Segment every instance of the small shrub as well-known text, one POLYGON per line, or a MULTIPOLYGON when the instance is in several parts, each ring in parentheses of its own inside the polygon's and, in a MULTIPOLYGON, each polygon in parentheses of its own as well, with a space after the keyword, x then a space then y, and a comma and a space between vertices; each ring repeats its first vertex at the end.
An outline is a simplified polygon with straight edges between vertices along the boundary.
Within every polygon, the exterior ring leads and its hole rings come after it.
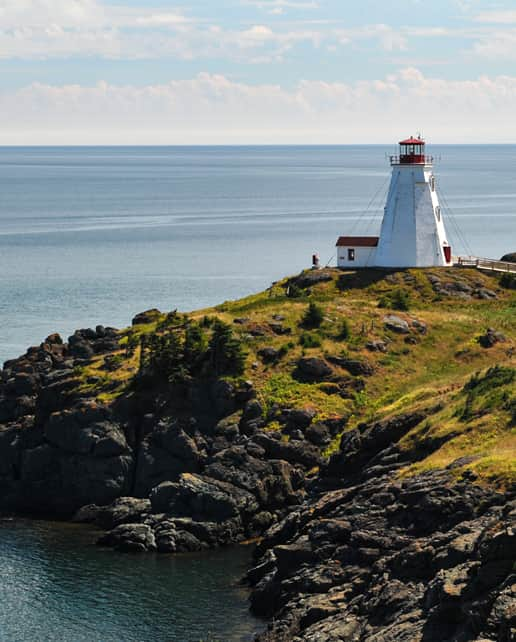
POLYGON ((351 332, 350 325, 347 319, 343 319, 341 323, 338 338, 342 340, 347 340, 351 337, 351 332))
POLYGON ((398 287, 396 290, 385 294, 379 299, 379 308, 389 308, 401 311, 408 311, 411 305, 410 294, 408 291, 398 287))
POLYGON ((288 298, 299 298, 305 295, 303 291, 300 287, 295 284, 290 284, 287 289, 286 293, 288 298))
POLYGON ((105 357, 104 364, 103 368, 108 371, 114 371, 121 367, 125 361, 124 356, 120 354, 114 355, 108 355, 105 357))
POLYGON ((140 342, 138 335, 132 332, 127 335, 126 350, 126 356, 132 356, 134 353, 140 342))
POLYGON ((289 342, 285 344, 284 344, 279 348, 278 353, 278 358, 283 358, 291 349, 295 347, 295 345, 293 342, 289 342))
POLYGON ((173 310, 167 314, 163 320, 158 324, 156 329, 159 331, 175 326, 179 325, 182 321, 182 316, 176 311, 178 310, 173 310))
POLYGON ((315 303, 311 302, 308 307, 303 317, 301 322, 302 326, 309 329, 318 328, 322 323, 324 319, 324 312, 322 308, 315 303))
POLYGON ((507 289, 516 289, 516 276, 510 273, 504 273, 501 277, 499 282, 501 287, 503 287, 507 289))
POLYGON ((320 338, 316 335, 312 333, 302 333, 299 339, 299 344, 304 348, 316 348, 321 347, 321 342, 320 338))

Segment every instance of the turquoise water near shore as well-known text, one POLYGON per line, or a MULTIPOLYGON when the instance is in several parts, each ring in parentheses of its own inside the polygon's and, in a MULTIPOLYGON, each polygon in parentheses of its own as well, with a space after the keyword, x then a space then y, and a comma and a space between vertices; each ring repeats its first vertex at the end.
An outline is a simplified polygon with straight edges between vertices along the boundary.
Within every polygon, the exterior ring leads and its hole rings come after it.
POLYGON ((251 548, 243 546, 200 554, 172 556, 160 555, 126 555, 93 546, 95 534, 89 527, 53 522, 0 519, 0 640, 7 642, 131 642, 157 641, 178 642, 248 642, 263 625, 248 614, 246 591, 237 585, 251 556, 251 548))
MULTIPOLYGON (((390 173, 387 155, 397 149, 379 146, 336 147, 135 147, 107 148, 0 148, 0 361, 16 356, 55 330, 68 335, 75 329, 100 323, 118 326, 128 325, 133 314, 149 307, 187 310, 210 305, 268 287, 272 281, 309 266, 312 252, 318 251, 324 264, 334 260, 334 245, 338 234, 378 232, 390 173)), ((499 258, 503 253, 516 250, 516 146, 431 146, 429 151, 439 159, 435 167, 450 241, 455 252, 499 258)))

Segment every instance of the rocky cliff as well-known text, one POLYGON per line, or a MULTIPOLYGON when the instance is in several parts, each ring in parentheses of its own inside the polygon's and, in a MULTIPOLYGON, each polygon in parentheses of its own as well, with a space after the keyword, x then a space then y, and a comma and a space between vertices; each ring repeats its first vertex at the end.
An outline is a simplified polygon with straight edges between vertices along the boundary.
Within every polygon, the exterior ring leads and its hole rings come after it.
POLYGON ((308 272, 273 285, 267 292, 188 315, 151 310, 136 316, 130 329, 102 328, 78 330, 65 344, 57 334, 3 366, 0 389, 0 508, 4 511, 49 515, 95 523, 106 531, 98 543, 125 551, 187 552, 258 538, 255 567, 249 573, 253 611, 275 619, 261 640, 361 640, 511 640, 515 624, 514 577, 515 384, 516 294, 510 285, 473 269, 341 272, 329 270, 308 272))

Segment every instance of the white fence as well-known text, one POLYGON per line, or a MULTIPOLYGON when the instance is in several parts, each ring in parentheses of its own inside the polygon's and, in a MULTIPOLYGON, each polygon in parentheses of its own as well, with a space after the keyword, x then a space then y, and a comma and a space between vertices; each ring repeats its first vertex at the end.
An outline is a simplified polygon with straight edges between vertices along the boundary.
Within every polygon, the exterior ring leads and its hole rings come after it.
POLYGON ((468 267, 475 267, 479 269, 500 272, 516 273, 516 263, 507 262, 471 256, 459 256, 454 258, 454 264, 459 266, 468 267))

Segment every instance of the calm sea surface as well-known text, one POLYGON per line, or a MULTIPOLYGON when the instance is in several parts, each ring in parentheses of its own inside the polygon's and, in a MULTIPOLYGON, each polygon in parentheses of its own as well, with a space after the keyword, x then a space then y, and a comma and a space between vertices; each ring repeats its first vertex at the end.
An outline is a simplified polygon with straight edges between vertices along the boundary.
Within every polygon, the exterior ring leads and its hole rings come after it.
MULTIPOLYGON (((12 358, 56 330, 67 336, 76 328, 99 324, 126 326, 135 313, 151 307, 186 310, 207 306, 263 289, 276 279, 309 266, 312 253, 317 250, 323 263, 334 263, 334 243, 339 234, 372 234, 378 231, 390 174, 387 154, 396 152, 395 148, 369 147, 44 148, 0 148, 0 361, 12 358)), ((94 548, 90 531, 61 525, 18 521, 0 523, 0 641, 135 641, 197 642, 209 632, 225 642, 248 639, 256 623, 247 615, 245 595, 234 587, 249 553, 242 549, 187 558, 121 556, 94 548)), ((516 248, 516 146, 435 147, 430 151, 441 158, 436 167, 448 235, 455 253, 497 257, 516 248)))
POLYGON ((263 629, 263 624, 251 618, 247 609, 247 594, 236 585, 244 573, 250 557, 250 549, 240 547, 198 555, 169 556, 163 555, 125 555, 94 547, 95 532, 82 526, 45 522, 0 520, 0 641, 8 642, 247 642, 253 639, 253 633, 263 629))

